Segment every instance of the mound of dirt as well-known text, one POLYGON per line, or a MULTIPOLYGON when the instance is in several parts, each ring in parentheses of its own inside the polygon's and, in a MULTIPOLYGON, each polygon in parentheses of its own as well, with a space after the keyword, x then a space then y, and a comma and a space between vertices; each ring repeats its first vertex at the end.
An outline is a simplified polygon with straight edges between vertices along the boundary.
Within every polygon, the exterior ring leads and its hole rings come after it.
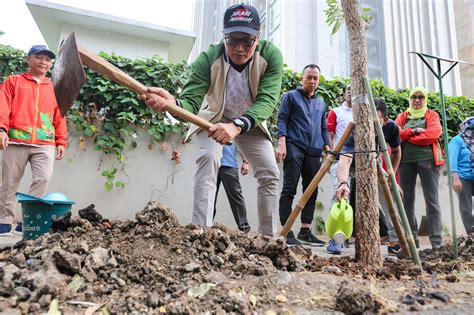
POLYGON ((458 249, 458 260, 454 260, 454 252, 452 244, 447 244, 443 246, 438 250, 427 249, 419 252, 421 262, 424 269, 430 273, 434 272, 449 273, 456 271, 461 271, 472 270, 474 267, 473 258, 474 260, 474 234, 469 234, 471 235, 458 237, 457 241, 458 249))
POLYGON ((71 218, 70 214, 57 220, 53 225, 53 230, 62 232, 40 236, 37 240, 18 243, 13 250, 4 252, 10 263, 3 267, 3 281, 1 291, 3 297, 16 296, 6 307, 16 307, 20 305, 23 310, 32 311, 43 310, 52 299, 88 301, 98 303, 106 299, 115 299, 110 311, 119 313, 136 311, 145 312, 166 306, 167 312, 186 312, 192 310, 192 304, 188 299, 194 299, 193 294, 186 294, 189 288, 197 288, 204 283, 219 283, 251 275, 260 276, 273 273, 278 269, 293 271, 304 271, 312 255, 309 249, 302 248, 289 249, 282 239, 272 239, 261 235, 250 237, 237 230, 233 231, 220 224, 206 229, 193 224, 181 227, 172 210, 162 204, 150 203, 144 210, 136 214, 135 221, 114 221, 107 225, 99 224, 103 219, 94 209, 93 205, 79 211, 80 217, 71 218), (71 287, 75 275, 81 279, 79 288, 71 287))
MULTIPOLYGON (((0 260, 6 262, 0 270, 0 311, 18 309, 24 313, 41 312, 57 307, 65 313, 99 310, 105 306, 110 313, 178 313, 231 312, 246 313, 272 310, 285 311, 291 304, 290 310, 335 310, 359 312, 377 309, 376 298, 367 297, 366 292, 355 290, 355 286, 366 287, 367 283, 377 278, 381 280, 418 279, 422 271, 408 260, 387 260, 383 268, 376 270, 364 269, 350 258, 335 258, 326 259, 314 256, 310 249, 300 246, 288 248, 284 240, 254 234, 249 236, 237 230, 231 230, 220 224, 206 229, 193 224, 181 226, 172 210, 162 204, 152 202, 135 216, 135 220, 119 221, 109 221, 101 216, 92 205, 81 211, 78 217, 65 216, 55 221, 53 230, 57 233, 46 234, 34 240, 19 243, 12 249, 5 249, 0 255, 0 260), (357 301, 357 308, 338 301, 335 294, 343 277, 357 279, 341 288, 339 296, 353 296, 357 301), (327 291, 334 293, 328 296, 327 291)), ((350 301, 350 297, 345 297, 343 301, 350 301)))

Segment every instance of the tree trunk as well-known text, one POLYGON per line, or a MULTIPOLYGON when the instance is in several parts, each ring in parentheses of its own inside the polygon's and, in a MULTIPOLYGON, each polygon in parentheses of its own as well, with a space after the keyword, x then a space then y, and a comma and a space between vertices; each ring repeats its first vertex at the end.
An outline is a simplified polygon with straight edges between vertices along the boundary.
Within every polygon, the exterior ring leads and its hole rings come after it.
MULTIPOLYGON (((353 116, 355 127, 355 151, 370 151, 375 149, 375 139, 373 123, 363 79, 367 74, 367 47, 364 34, 365 24, 360 15, 360 8, 357 0, 341 0, 345 23, 348 31, 350 51, 351 85, 353 116)), ((379 268, 382 263, 380 248, 379 223, 376 157, 376 153, 361 153, 354 155, 356 160, 356 208, 355 212, 356 230, 356 259, 368 267, 379 268)))

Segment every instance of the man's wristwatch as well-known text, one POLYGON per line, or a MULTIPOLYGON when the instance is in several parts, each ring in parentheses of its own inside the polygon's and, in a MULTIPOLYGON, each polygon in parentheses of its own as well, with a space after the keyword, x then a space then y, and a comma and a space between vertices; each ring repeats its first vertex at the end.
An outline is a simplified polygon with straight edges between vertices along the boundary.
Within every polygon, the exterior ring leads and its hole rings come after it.
POLYGON ((244 121, 239 118, 238 118, 234 120, 233 119, 233 124, 236 126, 241 128, 241 132, 239 133, 243 133, 245 129, 245 125, 244 121))

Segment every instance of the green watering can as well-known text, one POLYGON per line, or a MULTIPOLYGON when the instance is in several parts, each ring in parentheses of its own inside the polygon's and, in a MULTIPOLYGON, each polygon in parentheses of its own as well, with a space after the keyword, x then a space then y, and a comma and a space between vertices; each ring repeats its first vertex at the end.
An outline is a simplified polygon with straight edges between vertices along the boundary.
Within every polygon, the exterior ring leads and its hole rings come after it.
POLYGON ((330 238, 334 239, 337 244, 343 244, 345 240, 349 238, 352 234, 353 230, 353 210, 352 208, 345 198, 341 198, 341 200, 334 203, 331 208, 326 222, 326 232, 330 238))

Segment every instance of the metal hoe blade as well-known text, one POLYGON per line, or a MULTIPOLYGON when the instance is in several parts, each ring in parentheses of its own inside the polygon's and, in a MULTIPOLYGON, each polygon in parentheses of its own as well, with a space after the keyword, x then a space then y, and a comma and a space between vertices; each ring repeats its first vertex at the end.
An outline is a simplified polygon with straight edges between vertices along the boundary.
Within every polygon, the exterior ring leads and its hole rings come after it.
POLYGON ((73 104, 79 93, 81 88, 86 81, 86 77, 81 60, 76 42, 75 34, 73 31, 61 44, 57 56, 54 67, 52 71, 52 80, 56 97, 60 110, 62 116, 64 116, 73 104))

